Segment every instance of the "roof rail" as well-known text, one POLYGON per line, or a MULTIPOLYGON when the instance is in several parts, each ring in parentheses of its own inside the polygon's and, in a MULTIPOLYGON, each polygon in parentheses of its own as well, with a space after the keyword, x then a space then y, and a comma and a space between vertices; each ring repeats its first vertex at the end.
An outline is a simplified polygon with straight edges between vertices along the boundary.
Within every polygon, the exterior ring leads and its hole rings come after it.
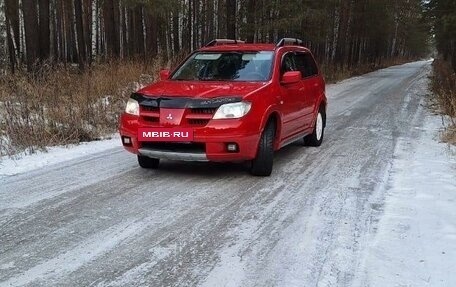
POLYGON ((276 46, 277 47, 281 47, 285 45, 294 45, 303 46, 303 41, 297 38, 283 38, 279 40, 276 46))
POLYGON ((215 39, 211 41, 204 46, 205 47, 215 46, 222 45, 235 44, 233 45, 239 44, 243 44, 246 42, 241 40, 223 39, 215 39))

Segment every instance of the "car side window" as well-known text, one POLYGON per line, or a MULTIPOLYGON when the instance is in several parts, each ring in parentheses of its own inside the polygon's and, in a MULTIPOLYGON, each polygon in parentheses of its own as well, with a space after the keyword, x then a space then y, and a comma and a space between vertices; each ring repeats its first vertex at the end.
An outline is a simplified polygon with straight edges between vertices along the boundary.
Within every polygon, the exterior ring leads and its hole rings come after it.
POLYGON ((282 76, 285 72, 292 71, 297 71, 294 59, 294 54, 292 53, 286 53, 283 57, 282 61, 281 70, 281 74, 282 76))
POLYGON ((295 58, 296 65, 298 70, 301 71, 303 77, 310 77, 318 74, 318 71, 317 66, 313 58, 310 54, 311 53, 296 53, 295 58))

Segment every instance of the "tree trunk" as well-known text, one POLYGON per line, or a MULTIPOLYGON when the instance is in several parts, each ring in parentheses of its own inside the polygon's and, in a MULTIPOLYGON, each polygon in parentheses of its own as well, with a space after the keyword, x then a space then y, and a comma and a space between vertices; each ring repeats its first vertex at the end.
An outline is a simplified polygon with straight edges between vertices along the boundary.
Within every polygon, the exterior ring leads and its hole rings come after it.
POLYGON ((158 31, 158 37, 160 45, 160 50, 161 54, 165 56, 165 58, 168 54, 168 49, 166 33, 166 26, 164 23, 164 21, 160 21, 160 23, 158 31))
POLYGON ((224 25, 223 20, 223 10, 223 5, 225 1, 223 0, 217 0, 217 19, 216 17, 217 23, 217 33, 216 38, 220 38, 224 36, 221 35, 224 35, 226 30, 225 27, 227 25, 224 25))
POLYGON ((6 16, 6 26, 8 53, 9 54, 10 66, 11 71, 14 75, 15 71, 16 63, 16 58, 15 49, 13 41, 11 34, 11 27, 9 21, 8 16, 6 16))
POLYGON ((41 60, 45 60, 49 58, 50 54, 50 4, 49 0, 39 0, 39 46, 40 44, 39 52, 39 56, 41 60))
POLYGON ((180 50, 179 33, 179 10, 177 9, 176 8, 173 12, 173 35, 173 50, 176 55, 180 50))
POLYGON ((193 46, 192 41, 192 26, 194 25, 193 20, 192 11, 193 4, 192 6, 192 1, 197 1, 195 0, 189 0, 188 9, 187 21, 188 35, 187 42, 188 40, 188 50, 192 50, 193 46))
POLYGON ((236 0, 226 0, 226 18, 227 34, 227 38, 230 39, 236 39, 236 0))
POLYGON ((128 18, 127 16, 128 26, 128 52, 129 56, 131 56, 135 55, 135 41, 136 37, 135 32, 135 14, 133 9, 132 8, 128 8, 127 12, 128 18))
POLYGON ((129 53, 128 48, 128 39, 127 30, 128 32, 127 25, 127 10, 125 6, 123 5, 121 8, 121 28, 122 26, 121 33, 121 37, 122 39, 121 43, 122 53, 122 57, 124 58, 128 57, 129 53))
POLYGON ((201 33, 200 32, 201 36, 200 38, 199 45, 200 47, 207 43, 207 36, 208 32, 207 29, 209 22, 208 24, 207 13, 208 6, 207 3, 209 1, 205 0, 203 1, 202 2, 202 10, 200 14, 200 18, 199 25, 201 33))
POLYGON ((116 8, 114 2, 118 1, 110 0, 112 1, 103 1, 103 16, 104 24, 105 40, 107 51, 107 57, 118 57, 120 53, 120 49, 119 40, 118 34, 116 32, 115 9, 118 9, 118 5, 116 8))
POLYGON ((135 52, 137 55, 141 55, 144 56, 144 37, 143 16, 143 6, 141 5, 137 5, 134 10, 134 38, 135 52))
POLYGON ((192 3, 192 12, 193 10, 192 21, 193 26, 192 35, 192 48, 194 51, 197 47, 198 39, 199 18, 198 15, 197 2, 200 2, 197 0, 193 0, 192 3))
POLYGON ((75 11, 76 29, 77 39, 77 43, 79 70, 83 71, 85 67, 86 57, 86 52, 85 35, 83 19, 84 18, 82 5, 82 1, 80 0, 74 0, 75 11))
POLYGON ((254 42, 255 32, 255 12, 256 0, 248 0, 247 7, 247 26, 246 28, 247 42, 252 43, 254 42))
POLYGON ((155 15, 149 11, 145 16, 146 32, 146 54, 151 55, 149 56, 154 57, 156 56, 158 51, 157 38, 158 37, 157 30, 157 19, 156 15, 155 15))
POLYGON ((25 43, 26 41, 26 55, 27 65, 28 71, 33 72, 35 69, 35 64, 38 59, 39 35, 38 30, 37 5, 36 0, 22 0, 22 6, 24 17, 25 43))
MULTIPOLYGON (((206 42, 208 42, 214 39, 215 37, 215 33, 214 35, 215 30, 214 11, 214 5, 215 1, 211 0, 208 0, 207 3, 206 13, 207 25, 207 29, 206 42)), ((207 43, 202 43, 205 44, 207 43)))
POLYGON ((7 41, 9 57, 11 70, 14 74, 17 62, 17 58, 20 53, 20 32, 19 17, 19 13, 18 0, 6 0, 5 3, 6 30, 7 37, 7 41))
POLYGON ((57 61, 60 62, 64 61, 64 53, 65 49, 64 44, 64 26, 63 21, 64 23, 63 17, 64 13, 63 12, 63 1, 56 0, 56 19, 55 36, 56 40, 55 45, 56 52, 55 56, 57 61))
POLYGON ((86 63, 90 64, 92 60, 92 0, 83 0, 83 15, 84 13, 83 23, 84 37, 86 56, 86 63))
POLYGON ((66 53, 66 61, 70 62, 70 63, 77 59, 78 55, 77 54, 76 39, 74 25, 74 19, 73 0, 64 0, 65 22, 65 31, 66 53))

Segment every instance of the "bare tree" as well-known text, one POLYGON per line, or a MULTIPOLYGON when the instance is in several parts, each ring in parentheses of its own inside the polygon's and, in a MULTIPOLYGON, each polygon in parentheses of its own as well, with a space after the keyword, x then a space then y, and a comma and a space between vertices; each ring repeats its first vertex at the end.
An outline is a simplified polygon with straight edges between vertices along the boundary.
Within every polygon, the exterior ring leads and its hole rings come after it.
POLYGON ((50 0, 38 0, 39 8, 39 46, 39 56, 41 60, 45 60, 49 58, 50 54, 50 0))
POLYGON ((226 0, 226 21, 227 33, 227 37, 231 39, 236 39, 236 0, 226 0))
POLYGON ((36 0, 22 0, 22 8, 24 16, 24 26, 25 34, 26 52, 27 66, 29 71, 34 71, 35 64, 38 59, 39 45, 39 36, 37 12, 37 4, 36 0))
POLYGON ((87 61, 86 50, 84 25, 83 21, 84 17, 83 12, 82 1, 80 0, 74 0, 76 25, 77 42, 78 54, 78 61, 80 70, 84 70, 86 61, 87 61))

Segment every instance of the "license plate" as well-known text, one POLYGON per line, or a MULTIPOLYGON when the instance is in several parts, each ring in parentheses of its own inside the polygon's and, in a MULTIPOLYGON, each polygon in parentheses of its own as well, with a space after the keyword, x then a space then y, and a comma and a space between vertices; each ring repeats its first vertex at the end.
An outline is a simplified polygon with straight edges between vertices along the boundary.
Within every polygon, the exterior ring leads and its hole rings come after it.
POLYGON ((157 141, 162 142, 189 142, 193 141, 193 129, 189 128, 139 128, 138 131, 138 141, 146 141, 153 142, 157 141))

